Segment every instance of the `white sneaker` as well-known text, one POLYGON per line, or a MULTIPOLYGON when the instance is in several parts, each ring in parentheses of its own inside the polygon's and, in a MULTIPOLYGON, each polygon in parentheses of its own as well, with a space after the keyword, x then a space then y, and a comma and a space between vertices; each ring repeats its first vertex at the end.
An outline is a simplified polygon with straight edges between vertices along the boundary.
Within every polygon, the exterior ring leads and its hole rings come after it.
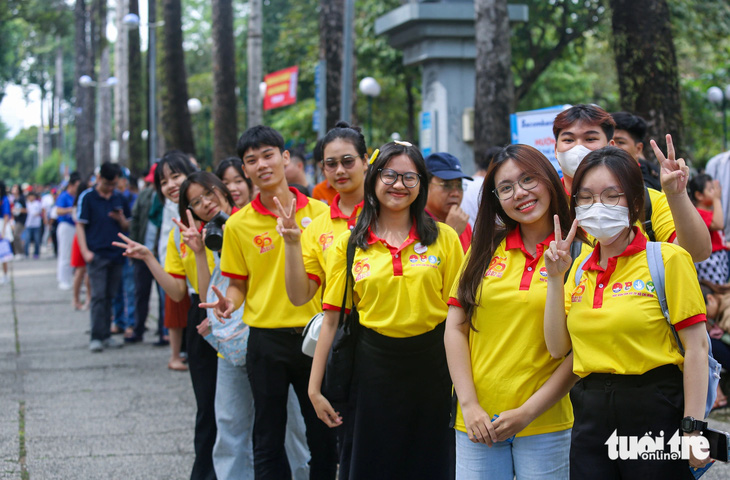
POLYGON ((98 340, 91 340, 89 344, 89 349, 90 351, 95 353, 102 352, 103 350, 103 346, 102 341, 98 340))
POLYGON ((104 348, 122 348, 124 345, 124 343, 114 338, 110 337, 102 341, 102 344, 104 348))
POLYGON ((61 281, 58 285, 58 288, 61 290, 70 290, 72 287, 72 285, 68 283, 62 282, 61 281))

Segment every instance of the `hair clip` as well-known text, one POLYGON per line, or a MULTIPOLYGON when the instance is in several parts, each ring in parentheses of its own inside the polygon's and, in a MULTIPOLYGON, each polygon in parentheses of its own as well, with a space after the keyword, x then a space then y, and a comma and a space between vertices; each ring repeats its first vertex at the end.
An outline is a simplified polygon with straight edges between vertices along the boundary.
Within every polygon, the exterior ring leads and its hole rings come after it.
POLYGON ((375 160, 379 154, 379 149, 375 149, 375 150, 369 160, 369 164, 373 164, 375 160))
POLYGON ((405 147, 413 147, 413 146, 410 142, 404 141, 394 140, 394 143, 405 147))

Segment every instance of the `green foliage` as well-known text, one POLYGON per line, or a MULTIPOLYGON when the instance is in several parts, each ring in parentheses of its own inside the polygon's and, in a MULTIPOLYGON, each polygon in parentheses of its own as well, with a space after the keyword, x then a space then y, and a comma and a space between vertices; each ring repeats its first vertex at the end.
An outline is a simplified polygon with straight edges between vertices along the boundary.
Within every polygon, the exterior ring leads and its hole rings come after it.
POLYGON ((39 168, 34 171, 34 182, 41 185, 56 184, 61 181, 60 168, 62 161, 62 155, 58 150, 54 150, 51 154, 39 168))
POLYGON ((37 163, 36 149, 37 135, 38 134, 37 127, 32 127, 20 131, 13 139, 0 139, 0 178, 4 179, 6 184, 26 182, 32 179, 33 171, 37 163))

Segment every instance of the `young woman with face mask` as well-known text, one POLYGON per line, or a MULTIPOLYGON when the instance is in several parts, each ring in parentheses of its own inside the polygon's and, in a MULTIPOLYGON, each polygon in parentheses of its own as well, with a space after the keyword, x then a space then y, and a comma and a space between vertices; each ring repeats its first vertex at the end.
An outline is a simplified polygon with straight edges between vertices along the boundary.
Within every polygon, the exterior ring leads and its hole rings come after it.
MULTIPOLYGON (((576 171, 570 200, 577 224, 597 240, 596 249, 572 262, 569 251, 575 228, 563 239, 564 226, 555 221, 555 237, 545 255, 548 281, 544 328, 546 345, 554 358, 561 358, 573 349, 573 372, 581 378, 571 392, 575 418, 571 443, 570 464, 571 478, 652 478, 675 479, 692 478, 687 460, 668 460, 634 461, 608 458, 606 443, 612 435, 641 437, 652 431, 654 438, 662 433, 667 440, 685 424, 692 426, 683 435, 698 435, 701 428, 694 421, 704 419, 708 374, 705 306, 691 258, 685 250, 673 244, 661 243, 669 315, 685 348, 685 356, 681 355, 657 299, 647 262, 646 239, 635 225, 642 217, 644 205, 644 189, 639 166, 622 149, 607 147, 588 154, 576 171), (564 285, 564 274, 573 265, 564 285)), ((693 457, 688 462, 694 468, 709 462, 693 457)))
POLYGON ((456 479, 521 479, 540 478, 567 479, 570 432, 573 421, 572 409, 567 395, 575 380, 571 370, 571 359, 553 359, 544 344, 543 319, 547 285, 543 254, 553 237, 553 215, 566 230, 571 223, 568 202, 556 171, 545 157, 534 148, 524 145, 510 145, 495 155, 486 175, 471 248, 464 262, 459 280, 452 288, 445 340, 449 368, 459 403, 455 418, 456 440, 456 479))
POLYGON ((325 314, 314 357, 309 385, 309 396, 319 418, 330 427, 346 428, 345 434, 352 443, 349 479, 448 478, 452 471, 453 432, 448 428, 450 384, 445 358, 443 335, 449 292, 464 255, 455 231, 446 225, 436 222, 425 213, 428 190, 426 164, 419 150, 406 141, 386 144, 369 168, 364 187, 364 207, 353 230, 345 232, 336 240, 327 257, 326 289, 323 302, 325 314), (352 406, 338 413, 320 391, 328 354, 333 340, 346 287, 351 274, 354 279, 353 296, 360 320, 353 378, 352 406), (346 251, 350 242, 356 246, 352 271, 347 271, 346 251))

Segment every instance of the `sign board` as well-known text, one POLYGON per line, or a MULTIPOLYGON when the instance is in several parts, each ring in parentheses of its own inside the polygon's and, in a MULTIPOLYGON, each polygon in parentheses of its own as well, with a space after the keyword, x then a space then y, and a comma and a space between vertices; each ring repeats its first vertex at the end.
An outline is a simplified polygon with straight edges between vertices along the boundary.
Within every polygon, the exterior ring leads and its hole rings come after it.
POLYGON ((266 84, 266 92, 264 98, 264 110, 269 110, 289 105, 296 103, 298 76, 298 66, 294 66, 269 74, 264 77, 264 81, 266 84))
POLYGON ((432 153, 435 147, 434 143, 433 116, 432 112, 421 112, 420 131, 420 145, 423 157, 426 157, 432 153))
POLYGON ((562 172, 555 156, 555 140, 552 128, 555 117, 561 112, 572 105, 560 105, 536 110, 515 113, 510 115, 512 144, 524 144, 532 146, 545 155, 562 177, 562 172))

